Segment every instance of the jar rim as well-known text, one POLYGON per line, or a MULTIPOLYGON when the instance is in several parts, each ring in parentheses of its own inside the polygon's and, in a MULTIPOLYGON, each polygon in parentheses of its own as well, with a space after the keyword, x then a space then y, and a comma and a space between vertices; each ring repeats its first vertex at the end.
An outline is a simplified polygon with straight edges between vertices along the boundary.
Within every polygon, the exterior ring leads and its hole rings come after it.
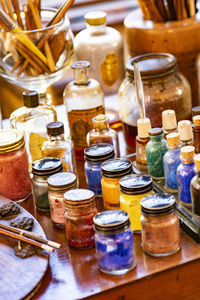
POLYGON ((117 159, 113 159, 107 160, 101 164, 101 172, 104 177, 111 178, 116 178, 131 174, 133 172, 132 163, 129 159, 121 158, 115 158, 117 159))
POLYGON ((120 181, 120 191, 123 193, 131 195, 143 194, 148 192, 152 190, 153 189, 153 185, 152 178, 148 175, 131 174, 131 175, 126 176, 121 178, 120 181))
POLYGON ((61 190, 63 191, 71 188, 75 186, 77 182, 77 178, 75 174, 74 173, 66 172, 61 172, 54 174, 50 176, 47 180, 49 190, 53 191, 57 191, 61 190))
POLYGON ((176 206, 176 200, 174 196, 170 194, 166 193, 155 193, 157 194, 152 194, 145 197, 141 200, 141 209, 142 213, 152 215, 157 215, 166 214, 175 210, 176 206))
POLYGON ((85 149, 84 150, 84 157, 86 161, 93 162, 102 162, 108 159, 114 158, 115 153, 114 152, 114 148, 111 144, 101 143, 99 144, 93 145, 85 149))
POLYGON ((1 129, 0 132, 0 153, 5 153, 14 151, 19 149, 25 144, 24 139, 23 133, 15 129, 1 129))
POLYGON ((61 160, 59 158, 51 157, 47 157, 37 160, 35 160, 32 164, 32 172, 34 175, 43 176, 49 176, 54 174, 63 170, 63 168, 61 160))

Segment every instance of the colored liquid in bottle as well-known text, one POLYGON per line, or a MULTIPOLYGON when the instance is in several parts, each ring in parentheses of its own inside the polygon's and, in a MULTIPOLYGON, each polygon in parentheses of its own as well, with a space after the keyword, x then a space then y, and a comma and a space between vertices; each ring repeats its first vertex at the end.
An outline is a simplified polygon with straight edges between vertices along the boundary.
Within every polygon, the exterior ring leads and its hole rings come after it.
POLYGON ((136 141, 137 131, 137 127, 135 126, 130 125, 123 122, 122 121, 123 126, 123 130, 126 144, 128 148, 130 148, 134 153, 136 150, 136 141))

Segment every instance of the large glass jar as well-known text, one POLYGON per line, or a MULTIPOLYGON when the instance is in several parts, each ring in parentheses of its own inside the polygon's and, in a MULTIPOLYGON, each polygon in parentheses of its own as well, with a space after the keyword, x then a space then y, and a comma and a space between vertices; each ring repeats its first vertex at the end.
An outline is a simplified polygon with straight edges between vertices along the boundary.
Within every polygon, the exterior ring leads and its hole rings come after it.
POLYGON ((140 116, 136 98, 136 92, 134 80, 134 63, 137 62, 139 66, 140 71, 143 84, 146 112, 147 117, 150 118, 152 127, 162 127, 162 111, 169 109, 173 109, 176 113, 177 120, 188 119, 190 116, 192 104, 191 103, 191 91, 189 83, 183 75, 179 72, 176 59, 173 55, 166 53, 152 53, 138 56, 129 60, 126 66, 126 77, 122 83, 119 90, 119 94, 120 116, 122 121, 125 138, 127 146, 132 150, 135 151, 135 138, 137 134, 137 120, 140 116))

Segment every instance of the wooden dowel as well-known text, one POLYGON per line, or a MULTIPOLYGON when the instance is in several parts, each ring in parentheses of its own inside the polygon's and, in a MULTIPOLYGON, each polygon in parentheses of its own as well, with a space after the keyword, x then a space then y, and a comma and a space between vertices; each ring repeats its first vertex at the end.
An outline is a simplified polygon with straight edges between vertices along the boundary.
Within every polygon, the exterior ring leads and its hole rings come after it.
POLYGON ((7 10, 5 5, 4 0, 0 0, 1 5, 3 10, 7 13, 7 10))
POLYGON ((23 29, 24 29, 24 27, 21 16, 20 12, 20 8, 19 5, 18 0, 11 0, 14 10, 17 16, 17 21, 19 26, 23 29))
POLYGON ((9 14, 12 20, 15 22, 14 14, 13 13, 12 6, 10 2, 10 0, 5 0, 6 4, 6 5, 8 9, 9 14))
POLYGON ((71 7, 74 1, 75 0, 68 0, 64 2, 64 3, 58 10, 54 16, 47 25, 47 27, 57 24, 64 16, 69 8, 71 7))

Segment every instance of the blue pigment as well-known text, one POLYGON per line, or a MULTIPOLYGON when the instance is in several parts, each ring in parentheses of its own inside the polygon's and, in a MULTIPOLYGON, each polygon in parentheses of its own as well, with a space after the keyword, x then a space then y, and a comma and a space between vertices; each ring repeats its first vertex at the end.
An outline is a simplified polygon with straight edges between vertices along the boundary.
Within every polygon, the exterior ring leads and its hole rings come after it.
POLYGON ((170 149, 165 153, 163 161, 164 167, 165 183, 168 188, 176 190, 178 189, 177 176, 176 174, 177 170, 178 167, 181 162, 180 159, 180 148, 175 148, 177 149, 170 149))
POLYGON ((188 164, 183 164, 181 163, 177 169, 177 175, 179 191, 179 199, 185 203, 190 204, 191 202, 190 183, 192 179, 196 174, 195 169, 195 165, 194 163, 188 164))
POLYGON ((87 162, 86 164, 85 162, 85 170, 86 180, 88 188, 89 189, 93 191, 96 195, 102 195, 101 180, 102 176, 101 175, 101 163, 91 163, 87 162))

